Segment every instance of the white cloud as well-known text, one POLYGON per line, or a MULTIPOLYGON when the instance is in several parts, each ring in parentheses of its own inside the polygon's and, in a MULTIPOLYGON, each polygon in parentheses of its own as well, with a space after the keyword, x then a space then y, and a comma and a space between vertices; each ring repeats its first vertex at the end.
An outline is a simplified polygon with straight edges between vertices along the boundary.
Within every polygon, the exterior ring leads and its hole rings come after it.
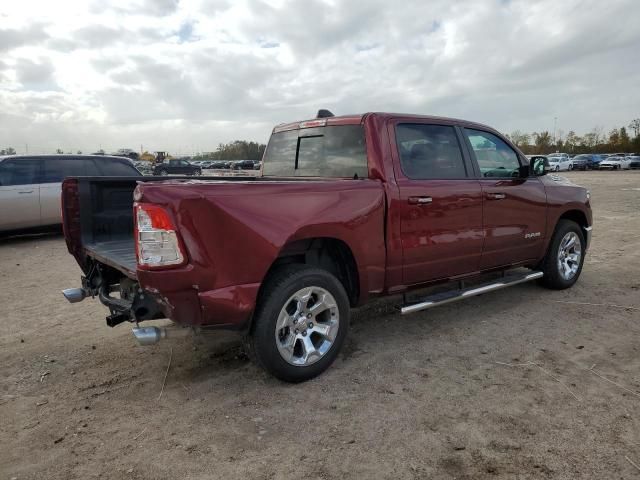
POLYGON ((42 0, 23 0, 0 5, 0 144, 48 152, 60 147, 67 150, 147 146, 168 151, 212 150, 220 142, 241 138, 265 141, 273 124, 310 117, 320 107, 343 113, 379 110, 454 116, 488 123, 503 131, 551 129, 557 116, 559 128, 584 132, 599 124, 607 128, 624 125, 639 115, 640 31, 635 24, 640 14, 640 4, 634 0, 588 1, 518 0, 410 1, 392 4, 387 1, 283 0, 266 2, 258 0, 78 0, 61 3, 42 0))

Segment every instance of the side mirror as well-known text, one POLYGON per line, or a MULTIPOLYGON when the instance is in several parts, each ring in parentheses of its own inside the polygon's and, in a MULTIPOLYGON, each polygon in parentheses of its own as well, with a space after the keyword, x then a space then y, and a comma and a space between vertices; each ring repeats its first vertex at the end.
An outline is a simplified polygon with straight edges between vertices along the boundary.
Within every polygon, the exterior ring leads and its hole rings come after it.
POLYGON ((534 176, 543 176, 547 174, 551 170, 549 163, 547 159, 538 157, 534 157, 530 162, 530 170, 534 176))

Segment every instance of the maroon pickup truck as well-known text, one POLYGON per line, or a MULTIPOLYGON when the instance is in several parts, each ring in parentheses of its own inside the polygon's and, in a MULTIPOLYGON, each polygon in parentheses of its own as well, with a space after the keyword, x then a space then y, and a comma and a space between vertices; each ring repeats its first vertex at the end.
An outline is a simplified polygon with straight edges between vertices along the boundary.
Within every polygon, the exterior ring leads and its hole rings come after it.
POLYGON ((167 318, 197 331, 216 328, 235 329, 243 333, 249 350, 256 361, 279 379, 296 382, 312 378, 323 371, 335 360, 348 332, 350 309, 382 295, 399 294, 405 300, 399 311, 405 314, 534 279, 552 289, 572 287, 580 275, 592 226, 589 191, 560 177, 549 175, 541 158, 530 161, 499 132, 480 124, 448 118, 380 113, 335 117, 324 111, 319 118, 274 127, 258 177, 186 178, 73 178, 63 181, 63 222, 67 246, 83 270, 82 287, 65 290, 65 297, 73 303, 94 295, 109 308, 108 326, 133 321, 135 336, 141 344, 156 343, 167 330, 138 326, 144 320, 167 318), (438 285, 438 292, 418 298, 415 291, 438 285))

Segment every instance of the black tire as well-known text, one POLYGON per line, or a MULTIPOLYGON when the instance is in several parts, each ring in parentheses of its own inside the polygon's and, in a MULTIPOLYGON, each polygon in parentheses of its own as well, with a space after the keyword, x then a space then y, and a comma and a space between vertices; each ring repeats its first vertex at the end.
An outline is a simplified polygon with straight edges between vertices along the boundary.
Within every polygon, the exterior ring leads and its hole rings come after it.
POLYGON ((573 221, 565 219, 561 219, 557 225, 552 238, 546 256, 538 267, 545 273, 539 283, 548 288, 559 290, 570 288, 579 278, 584 263, 586 243, 581 227, 573 221), (571 232, 576 233, 580 243, 580 249, 581 253, 577 270, 571 278, 567 279, 561 274, 558 259, 560 245, 564 237, 571 232))
POLYGON ((350 308, 348 296, 341 282, 327 271, 301 264, 294 264, 279 268, 267 277, 257 305, 251 332, 246 339, 249 354, 256 363, 280 380, 294 383, 306 381, 324 372, 335 360, 346 338, 349 326, 350 308), (319 287, 327 291, 334 297, 339 315, 338 330, 334 340, 328 351, 313 364, 302 366, 292 365, 281 355, 276 342, 276 323, 281 311, 292 296, 305 287, 319 287))
POLYGON ((162 176, 167 176, 168 174, 167 170, 163 169, 159 171, 159 174, 162 176))
POLYGON ((573 170, 573 166, 571 163, 568 168, 569 171, 573 170))
POLYGON ((195 170, 193 173, 194 176, 200 176, 202 174, 201 170, 195 170))

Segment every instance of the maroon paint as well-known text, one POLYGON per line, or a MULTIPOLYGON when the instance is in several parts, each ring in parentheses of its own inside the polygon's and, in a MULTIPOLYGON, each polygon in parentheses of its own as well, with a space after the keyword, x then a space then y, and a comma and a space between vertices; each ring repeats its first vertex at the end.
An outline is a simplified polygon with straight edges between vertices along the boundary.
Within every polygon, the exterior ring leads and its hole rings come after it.
MULTIPOLYGON (((402 174, 395 144, 395 125, 403 121, 456 125, 488 131, 512 144, 495 130, 474 123, 435 117, 372 113, 363 115, 329 118, 326 123, 334 125, 364 123, 370 179, 360 180, 280 180, 236 182, 142 182, 137 188, 138 200, 167 207, 173 217, 188 259, 187 265, 161 270, 137 269, 136 276, 141 285, 162 300, 165 314, 181 323, 242 328, 247 323, 254 309, 260 286, 268 271, 285 247, 298 240, 317 238, 332 238, 344 242, 352 252, 357 265, 360 288, 359 302, 363 303, 373 295, 399 292, 413 287, 473 274, 498 266, 535 265, 543 256, 557 221, 564 212, 577 211, 591 225, 591 211, 585 190, 547 177, 512 179, 409 180, 402 174), (409 196, 431 195, 433 202, 427 206, 409 204, 409 196), (492 193, 505 193, 504 200, 489 200, 492 193), (525 239, 524 234, 540 232, 540 238, 525 239)), ((73 218, 64 220, 69 250, 80 259, 73 233, 73 218)), ((274 132, 298 128, 300 122, 277 126, 274 132)), ((75 207, 70 205, 67 214, 72 215, 75 207)))

